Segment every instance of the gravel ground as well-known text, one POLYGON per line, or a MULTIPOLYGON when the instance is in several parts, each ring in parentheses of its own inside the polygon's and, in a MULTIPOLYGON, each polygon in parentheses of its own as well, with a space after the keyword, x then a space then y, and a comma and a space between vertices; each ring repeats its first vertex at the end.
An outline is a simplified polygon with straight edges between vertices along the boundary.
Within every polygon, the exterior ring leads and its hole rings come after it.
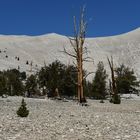
POLYGON ((20 105, 22 98, 20 97, 10 97, 6 98, 0 98, 0 140, 140 140, 140 100, 123 100, 121 105, 117 105, 111 104, 107 101, 103 104, 99 103, 99 101, 92 100, 88 100, 88 107, 77 105, 77 103, 72 101, 67 102, 57 101, 45 99, 29 99, 25 98, 26 103, 28 108, 30 112, 29 116, 26 118, 21 118, 16 115, 16 111, 20 105))

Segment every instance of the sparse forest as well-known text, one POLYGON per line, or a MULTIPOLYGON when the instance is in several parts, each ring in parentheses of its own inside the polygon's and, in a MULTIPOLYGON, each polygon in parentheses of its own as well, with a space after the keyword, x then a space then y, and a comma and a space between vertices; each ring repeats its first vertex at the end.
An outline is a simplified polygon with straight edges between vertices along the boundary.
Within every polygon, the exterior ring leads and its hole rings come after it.
MULTIPOLYGON (((64 45, 63 53, 73 58, 74 60, 72 65, 66 65, 61 62, 57 60, 48 65, 45 64, 40 70, 37 64, 34 65, 36 69, 34 72, 33 61, 31 60, 26 60, 25 64, 29 66, 29 73, 33 74, 26 74, 26 72, 20 72, 20 66, 16 69, 12 69, 0 71, 0 94, 1 96, 5 95, 12 96, 16 95, 19 96, 33 97, 48 96, 48 98, 53 97, 61 99, 65 97, 72 98, 76 98, 79 103, 83 103, 86 102, 86 97, 89 98, 102 100, 110 97, 110 102, 116 103, 116 102, 120 103, 121 101, 120 95, 130 93, 138 94, 139 92, 140 81, 138 81, 133 69, 131 69, 123 64, 117 67, 114 66, 114 62, 113 57, 107 58, 108 62, 108 65, 110 69, 110 73, 106 73, 103 62, 100 61, 97 66, 97 69, 95 73, 89 73, 83 68, 84 63, 94 63, 94 56, 88 56, 88 49, 85 44, 86 39, 87 25, 86 17, 85 12, 85 8, 83 7, 80 12, 80 16, 78 19, 75 15, 73 18, 73 33, 74 31, 73 37, 68 37, 71 47, 71 51, 67 50, 64 45), (93 79, 89 81, 85 78, 90 74, 94 75, 93 79)), ((0 53, 4 53, 7 60, 9 57, 7 48, 4 50, 0 50, 0 53)), ((15 56, 14 60, 20 61, 22 58, 15 56)), ((95 71, 94 66, 92 71, 95 71)))
MULTIPOLYGON (((5 71, 1 71, 0 74, 0 96, 4 95, 13 96, 15 95, 20 96, 35 97, 46 96, 51 97, 70 98, 77 97, 77 83, 76 85, 77 77, 77 68, 73 65, 66 65, 62 63, 59 61, 54 61, 54 62, 50 64, 47 66, 42 67, 38 72, 27 77, 25 72, 20 72, 19 70, 13 69, 5 71), (57 88, 58 92, 56 94, 56 90, 57 88)), ((111 84, 107 82, 108 80, 108 76, 105 69, 104 68, 103 62, 99 62, 97 68, 95 75, 92 81, 88 81, 85 79, 83 83, 83 88, 85 96, 90 98, 97 99, 106 99, 110 94, 114 96, 114 94, 112 94, 113 89, 112 88, 112 83, 109 91, 108 88, 111 84)), ((116 88, 117 94, 124 94, 131 93, 138 94, 139 83, 140 83, 137 79, 134 73, 134 71, 124 65, 119 66, 121 67, 115 68, 114 72, 115 76, 114 79, 116 82, 116 88)))

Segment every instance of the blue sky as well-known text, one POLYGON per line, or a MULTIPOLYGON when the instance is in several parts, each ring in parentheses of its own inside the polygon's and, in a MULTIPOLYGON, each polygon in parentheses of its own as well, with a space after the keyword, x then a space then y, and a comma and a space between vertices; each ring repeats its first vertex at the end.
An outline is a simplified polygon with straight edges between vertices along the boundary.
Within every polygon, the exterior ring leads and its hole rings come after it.
POLYGON ((50 33, 54 32, 59 34, 68 35, 72 35, 73 31, 73 21, 72 19, 73 15, 78 16, 80 9, 81 5, 86 5, 86 16, 88 23, 87 36, 91 37, 102 36, 107 36, 124 33, 140 27, 140 0, 0 0, 0 34, 28 35, 38 35, 50 33))

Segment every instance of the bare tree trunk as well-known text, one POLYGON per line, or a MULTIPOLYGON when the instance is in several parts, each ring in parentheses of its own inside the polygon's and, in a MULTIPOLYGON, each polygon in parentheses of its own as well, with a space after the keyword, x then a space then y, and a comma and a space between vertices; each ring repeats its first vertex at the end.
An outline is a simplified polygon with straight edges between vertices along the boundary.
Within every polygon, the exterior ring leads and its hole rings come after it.
POLYGON ((111 83, 112 87, 111 85, 112 90, 110 91, 112 91, 112 95, 116 95, 117 94, 117 90, 115 77, 114 74, 114 70, 113 57, 111 55, 111 59, 110 61, 108 57, 107 60, 108 58, 109 67, 110 65, 111 75, 111 79, 112 81, 111 83))
POLYGON ((78 88, 78 100, 80 103, 81 95, 80 96, 81 92, 80 81, 80 67, 78 65, 79 69, 77 74, 78 76, 78 80, 77 78, 78 82, 77 81, 78 88))
POLYGON ((119 94, 118 93, 117 86, 115 78, 114 71, 113 59, 112 56, 110 61, 108 57, 107 60, 108 58, 108 62, 111 70, 111 73, 112 83, 110 83, 112 90, 111 89, 112 93, 111 92, 112 95, 110 101, 112 103, 116 104, 120 104, 121 103, 121 99, 119 94))
POLYGON ((80 52, 80 82, 81 88, 80 86, 81 90, 80 88, 81 96, 81 101, 84 97, 83 90, 83 62, 82 58, 83 58, 82 54, 82 50, 83 50, 81 45, 80 52))

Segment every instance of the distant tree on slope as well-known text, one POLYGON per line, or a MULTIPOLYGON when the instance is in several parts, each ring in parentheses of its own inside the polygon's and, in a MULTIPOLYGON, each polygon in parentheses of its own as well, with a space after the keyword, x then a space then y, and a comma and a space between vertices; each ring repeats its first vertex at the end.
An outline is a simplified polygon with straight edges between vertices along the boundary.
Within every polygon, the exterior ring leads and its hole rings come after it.
POLYGON ((97 68, 97 72, 96 70, 95 76, 93 82, 93 97, 97 99, 105 99, 106 93, 107 95, 106 88, 106 80, 107 76, 106 71, 104 68, 103 62, 99 62, 97 68))
POLYGON ((26 83, 26 84, 25 88, 27 92, 28 95, 26 96, 30 97, 34 95, 36 95, 37 87, 37 80, 36 75, 31 75, 27 78, 26 83))
POLYGON ((121 67, 116 68, 115 72, 117 76, 116 79, 117 88, 119 93, 138 93, 137 87, 138 89, 140 82, 140 81, 137 81, 137 79, 134 73, 133 68, 132 70, 128 67, 127 67, 123 64, 121 65, 119 66, 121 67))

